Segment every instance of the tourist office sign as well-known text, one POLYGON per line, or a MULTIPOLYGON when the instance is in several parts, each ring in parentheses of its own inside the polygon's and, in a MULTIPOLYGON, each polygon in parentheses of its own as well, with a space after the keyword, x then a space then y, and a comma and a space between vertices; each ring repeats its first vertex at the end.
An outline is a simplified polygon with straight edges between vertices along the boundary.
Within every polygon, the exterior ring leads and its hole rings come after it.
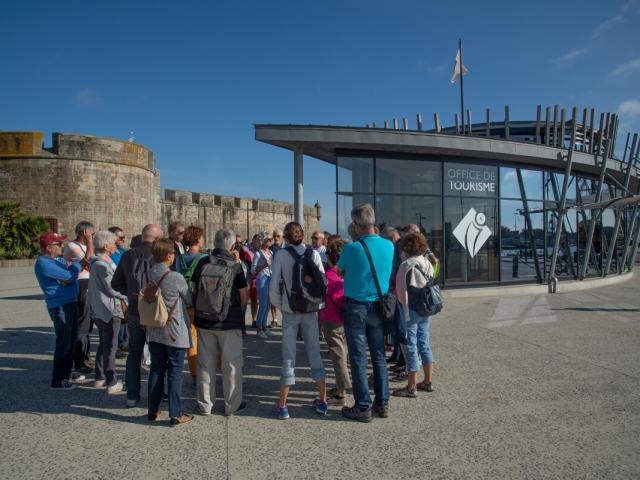
POLYGON ((445 163, 445 178, 444 185, 445 195, 479 196, 482 197, 493 197, 497 195, 497 167, 491 166, 470 165, 460 164, 445 163))

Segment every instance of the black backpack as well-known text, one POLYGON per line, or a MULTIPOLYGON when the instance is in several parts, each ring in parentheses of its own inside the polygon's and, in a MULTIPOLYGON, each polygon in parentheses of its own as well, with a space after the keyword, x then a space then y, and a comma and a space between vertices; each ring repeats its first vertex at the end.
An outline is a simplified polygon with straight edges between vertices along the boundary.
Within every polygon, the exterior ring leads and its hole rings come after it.
POLYGON ((294 258, 294 264, 292 270, 292 282, 288 299, 291 310, 295 313, 306 313, 317 312, 325 307, 325 298, 327 289, 326 284, 326 276, 319 268, 314 261, 313 256, 314 250, 308 247, 302 255, 298 255, 293 246, 287 246, 286 251, 294 258))
POLYGON ((140 257, 135 258, 132 269, 129 273, 127 280, 127 289, 129 297, 133 296, 137 298, 139 291, 146 287, 150 280, 149 275, 152 259, 149 257, 140 256, 140 257))
MULTIPOLYGON (((414 268, 420 272, 426 280, 426 285, 421 288, 411 286, 407 282, 407 290, 409 302, 409 308, 422 316, 430 316, 435 315, 443 309, 443 298, 439 287, 433 277, 428 277, 424 271, 417 265, 414 268)), ((407 277, 410 272, 409 270, 407 277)))
POLYGON ((232 302, 231 298, 235 275, 235 268, 236 262, 233 260, 210 255, 208 263, 203 266, 197 288, 197 295, 195 309, 196 316, 204 320, 216 322, 221 322, 226 319, 232 302))

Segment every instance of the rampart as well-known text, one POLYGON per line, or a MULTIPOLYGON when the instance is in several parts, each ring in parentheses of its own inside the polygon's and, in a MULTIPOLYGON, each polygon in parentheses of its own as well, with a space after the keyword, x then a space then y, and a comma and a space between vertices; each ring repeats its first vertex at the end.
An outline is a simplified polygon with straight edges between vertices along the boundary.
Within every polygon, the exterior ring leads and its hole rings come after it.
MULTIPOLYGON (((283 226, 294 218, 293 205, 284 202, 252 199, 166 189, 162 199, 160 189, 160 174, 156 167, 156 155, 142 145, 119 140, 85 135, 53 133, 51 147, 45 149, 43 132, 0 132, 0 200, 18 201, 25 210, 45 218, 54 230, 72 236, 74 227, 80 219, 92 221, 100 230, 116 224, 123 228, 129 237, 139 233, 146 223, 160 223, 166 230, 171 221, 180 219, 185 225, 196 224, 205 229, 206 245, 213 246, 213 236, 219 228, 231 228, 245 238, 259 232, 283 226)), ((318 206, 304 209, 305 229, 308 234, 319 226, 320 210, 318 206)))

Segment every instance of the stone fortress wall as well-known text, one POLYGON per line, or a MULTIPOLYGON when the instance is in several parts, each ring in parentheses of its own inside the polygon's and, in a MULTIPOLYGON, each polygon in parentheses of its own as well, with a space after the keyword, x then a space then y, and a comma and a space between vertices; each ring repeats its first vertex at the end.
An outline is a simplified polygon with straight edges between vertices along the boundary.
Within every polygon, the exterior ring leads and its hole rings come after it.
MULTIPOLYGON (((85 135, 54 133, 52 147, 44 148, 44 134, 40 132, 0 132, 0 200, 18 201, 26 211, 44 217, 57 232, 73 236, 76 223, 81 220, 91 220, 99 230, 116 224, 124 229, 129 239, 140 231, 145 224, 158 223, 166 229, 172 220, 181 220, 185 225, 196 224, 205 229, 206 245, 212 247, 215 231, 223 227, 230 227, 245 237, 261 231, 281 227, 293 219, 293 205, 284 202, 268 201, 173 190, 166 190, 161 198, 160 173, 157 169, 155 154, 142 145, 119 140, 85 135)), ((319 227, 320 206, 312 208, 304 207, 306 233, 319 227)))

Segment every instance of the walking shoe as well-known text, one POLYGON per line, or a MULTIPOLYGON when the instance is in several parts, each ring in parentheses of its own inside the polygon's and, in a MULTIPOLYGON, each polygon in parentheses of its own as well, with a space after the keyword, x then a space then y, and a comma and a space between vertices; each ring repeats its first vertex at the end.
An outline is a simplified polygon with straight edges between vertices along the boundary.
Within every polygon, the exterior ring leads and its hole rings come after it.
POLYGON ((342 414, 345 418, 365 423, 368 423, 372 421, 372 414, 371 409, 361 410, 355 403, 351 408, 346 406, 342 408, 342 414))
POLYGON ((274 337, 278 335, 273 332, 269 330, 267 330, 263 332, 265 333, 267 337, 274 337))
POLYGON ((389 416, 389 409, 388 405, 374 405, 372 409, 373 413, 374 413, 380 418, 388 418, 389 416))
POLYGON ((406 386, 401 388, 392 390, 391 394, 392 396, 408 398, 417 398, 418 396, 417 392, 417 388, 414 387, 413 389, 409 388, 409 386, 406 386))
POLYGON ((70 378, 70 382, 75 383, 79 383, 84 381, 85 379, 86 381, 86 376, 78 372, 74 372, 76 371, 72 372, 70 378))
POLYGON ((429 392, 433 392, 435 390, 434 389, 431 382, 425 383, 427 382, 419 382, 417 385, 417 389, 423 391, 429 392))
POLYGON ((261 330, 257 333, 257 337, 261 339, 267 339, 268 337, 269 336, 265 333, 266 332, 261 330))
POLYGON ((141 399, 127 399, 126 402, 126 406, 129 408, 133 408, 137 406, 140 400, 141 399))
POLYGON ((95 380, 94 383, 94 388, 104 388, 106 385, 106 380, 95 380))
POLYGON ((59 383, 53 384, 50 387, 51 390, 61 391, 72 390, 76 388, 76 385, 72 383, 67 380, 63 380, 59 383))
POLYGON ((116 383, 112 385, 107 387, 107 394, 112 395, 120 393, 123 391, 123 387, 122 382, 118 381, 116 383))
POLYGON ((234 411, 229 413, 225 413, 225 416, 231 416, 236 414, 245 409, 247 405, 247 403, 246 401, 242 401, 238 408, 234 411))
POLYGON ((121 349, 118 349, 116 352, 115 357, 118 359, 123 359, 127 357, 127 352, 121 349))
POLYGON ((289 419, 290 417, 287 405, 283 405, 285 406, 277 406, 277 411, 278 419, 283 420, 289 419))
POLYGON ((183 414, 179 417, 175 417, 171 418, 170 422, 170 426, 172 427, 188 423, 193 420, 194 416, 192 415, 187 414, 183 414))
POLYGON ((149 413, 147 416, 148 421, 155 421, 160 417, 160 413, 159 411, 154 413, 149 413))
POLYGON ((252 322, 252 326, 253 328, 257 328, 257 324, 255 320, 253 321, 252 322))
POLYGON ((272 321, 270 326, 272 327, 270 328, 276 328, 278 327, 278 323, 277 320, 273 320, 275 321, 272 321))
POLYGON ((165 403, 168 402, 168 395, 165 393, 164 393, 161 398, 161 402, 165 403))
POLYGON ((211 415, 211 411, 204 410, 198 403, 197 408, 199 413, 204 416, 209 416, 211 415))
POLYGON ((316 398, 313 403, 314 408, 316 413, 320 415, 326 415, 328 410, 328 406, 327 402, 322 402, 320 399, 316 398))

